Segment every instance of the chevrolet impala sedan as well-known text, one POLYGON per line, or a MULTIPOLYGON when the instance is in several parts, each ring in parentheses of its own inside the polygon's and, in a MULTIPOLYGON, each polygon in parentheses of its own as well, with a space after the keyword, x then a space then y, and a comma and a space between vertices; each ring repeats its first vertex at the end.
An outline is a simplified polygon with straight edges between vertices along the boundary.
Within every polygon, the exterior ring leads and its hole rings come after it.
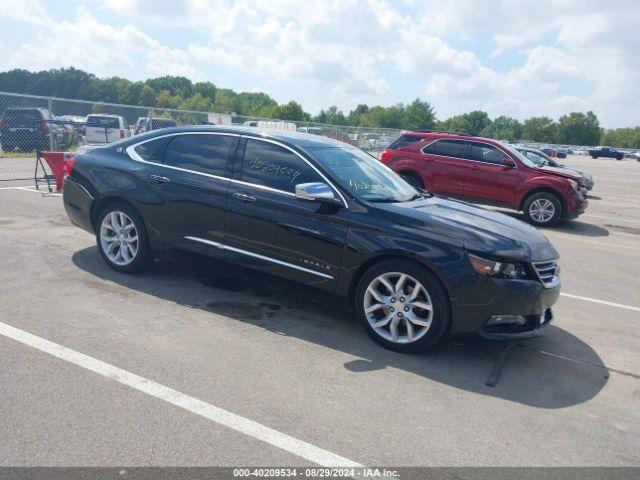
POLYGON ((548 240, 534 228, 508 216, 419 191, 382 163, 354 146, 318 135, 244 127, 193 126, 156 130, 74 155, 64 187, 64 205, 72 222, 95 236, 99 253, 108 266, 120 272, 135 273, 152 267, 154 258, 181 249, 259 270, 348 299, 355 317, 371 337, 385 347, 399 351, 414 351, 428 348, 446 335, 475 331, 486 337, 505 338, 534 336, 552 320, 551 308, 559 296, 558 254, 548 240))

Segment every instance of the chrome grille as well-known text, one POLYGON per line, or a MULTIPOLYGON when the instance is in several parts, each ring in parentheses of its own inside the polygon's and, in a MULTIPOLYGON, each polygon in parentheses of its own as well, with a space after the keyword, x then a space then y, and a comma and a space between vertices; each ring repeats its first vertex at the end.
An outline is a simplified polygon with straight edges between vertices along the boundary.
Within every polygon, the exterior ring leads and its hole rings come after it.
POLYGON ((550 288, 555 287, 559 282, 559 271, 558 264, 557 260, 552 260, 550 261, 533 263, 534 268, 538 276, 538 277, 545 287, 550 288))

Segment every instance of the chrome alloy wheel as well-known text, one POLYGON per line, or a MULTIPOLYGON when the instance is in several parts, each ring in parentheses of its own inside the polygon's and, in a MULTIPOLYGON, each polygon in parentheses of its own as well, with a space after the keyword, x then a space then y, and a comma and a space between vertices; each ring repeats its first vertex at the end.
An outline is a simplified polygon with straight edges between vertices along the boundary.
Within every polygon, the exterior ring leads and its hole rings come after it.
POLYGON ((429 294, 422 284, 409 275, 399 272, 391 272, 380 275, 371 281, 364 294, 364 311, 370 325, 377 334, 390 342, 402 344, 411 343, 423 337, 431 327, 433 315, 433 306, 429 294))
POLYGON ((529 207, 529 214, 531 218, 535 221, 539 223, 546 223, 550 221, 554 216, 556 211, 554 204, 549 200, 545 198, 538 198, 531 203, 529 207))
POLYGON ((119 266, 125 266, 131 263, 135 258, 138 251, 139 243, 138 233, 133 222, 129 216, 120 211, 114 211, 107 214, 103 220, 100 229, 100 243, 104 253, 110 261, 119 266))

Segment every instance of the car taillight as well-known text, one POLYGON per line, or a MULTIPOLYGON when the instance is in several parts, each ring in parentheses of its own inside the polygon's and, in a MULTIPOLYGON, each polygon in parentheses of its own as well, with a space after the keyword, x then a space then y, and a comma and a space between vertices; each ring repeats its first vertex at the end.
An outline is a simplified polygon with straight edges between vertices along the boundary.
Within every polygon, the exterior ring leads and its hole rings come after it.
POLYGON ((124 129, 120 129, 120 138, 125 138, 125 131, 124 129))
POLYGON ((82 136, 86 136, 86 127, 81 127, 80 129, 80 133, 82 136))
POLYGON ((41 129, 46 132, 49 131, 49 127, 48 124, 43 122, 41 125, 41 129))
POLYGON ((380 161, 383 163, 386 163, 393 155, 393 154, 392 150, 384 150, 381 155, 380 161))
POLYGON ((71 154, 65 153, 64 156, 63 174, 63 178, 65 178, 69 176, 72 172, 76 161, 76 158, 71 154))

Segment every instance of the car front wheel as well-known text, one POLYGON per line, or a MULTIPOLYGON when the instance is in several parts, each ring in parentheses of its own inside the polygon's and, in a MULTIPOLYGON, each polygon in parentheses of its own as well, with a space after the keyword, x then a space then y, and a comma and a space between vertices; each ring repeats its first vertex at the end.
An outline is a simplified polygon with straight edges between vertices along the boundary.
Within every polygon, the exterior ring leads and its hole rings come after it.
POLYGON ((557 223, 562 216, 562 205, 559 199, 554 194, 546 192, 540 192, 530 196, 525 202, 523 208, 525 219, 530 223, 537 226, 551 226, 557 223))
POLYGON ((424 350, 436 343, 447 331, 450 315, 448 295, 436 277, 424 267, 409 261, 399 259, 384 261, 374 266, 363 275, 356 290, 355 300, 355 311, 366 332, 377 342, 386 348, 401 352, 415 352, 424 350))
POLYGON ((125 273, 133 273, 143 271, 149 268, 154 260, 150 249, 145 227, 141 217, 133 208, 128 205, 120 203, 115 203, 106 207, 98 217, 96 233, 98 249, 102 257, 109 266, 117 271, 125 273))

